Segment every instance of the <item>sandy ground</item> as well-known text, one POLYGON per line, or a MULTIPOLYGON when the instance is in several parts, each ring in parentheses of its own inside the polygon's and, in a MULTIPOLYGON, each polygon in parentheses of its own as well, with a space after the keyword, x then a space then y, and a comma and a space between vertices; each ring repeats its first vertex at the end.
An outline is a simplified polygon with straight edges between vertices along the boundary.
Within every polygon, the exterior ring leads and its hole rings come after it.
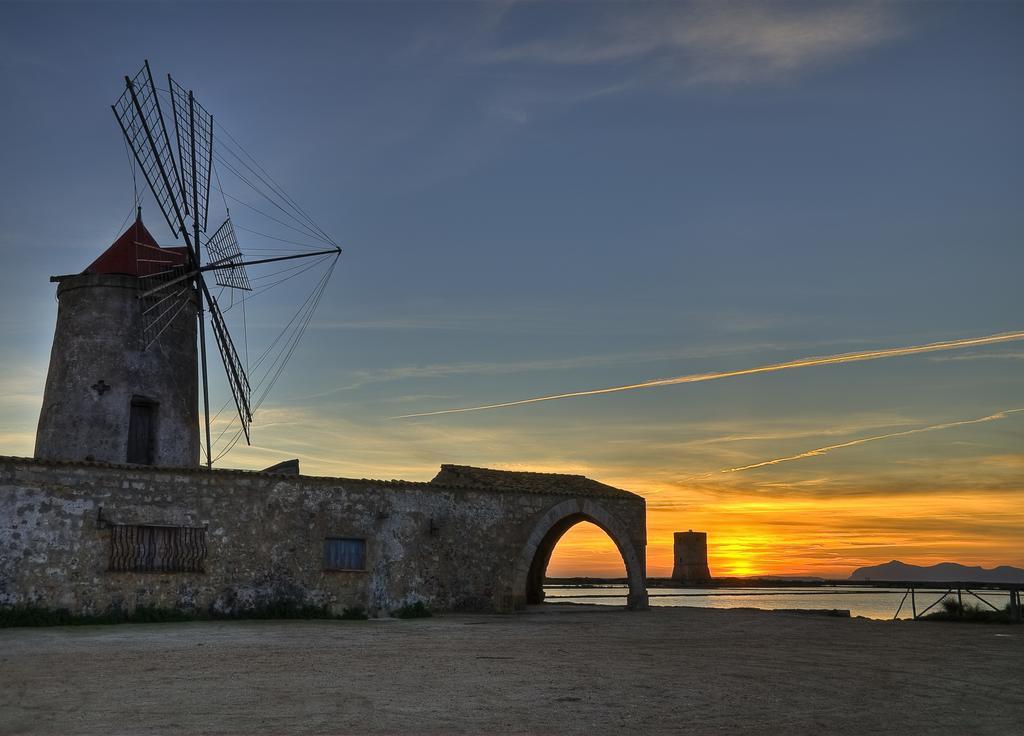
POLYGON ((746 610, 660 609, 642 613, 547 606, 516 616, 446 616, 427 620, 348 622, 224 622, 0 630, 0 734, 208 733, 213 734, 563 734, 678 733, 713 734, 1024 733, 1024 627, 854 620, 746 610))

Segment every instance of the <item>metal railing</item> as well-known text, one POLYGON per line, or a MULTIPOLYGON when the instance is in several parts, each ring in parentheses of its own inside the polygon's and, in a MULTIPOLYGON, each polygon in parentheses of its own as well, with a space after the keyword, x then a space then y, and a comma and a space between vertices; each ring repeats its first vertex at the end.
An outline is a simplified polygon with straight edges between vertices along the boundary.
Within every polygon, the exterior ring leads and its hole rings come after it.
POLYGON ((922 619, 926 614, 944 601, 955 592, 957 604, 954 610, 958 616, 963 617, 966 611, 963 599, 965 593, 981 602, 993 611, 1000 613, 1006 609, 997 606, 975 591, 998 591, 1008 593, 1009 602, 1008 609, 1010 620, 1016 622, 1024 622, 1024 606, 1022 606, 1021 593, 1024 586, 1015 584, 981 583, 945 583, 898 583, 892 587, 906 587, 906 591, 892 619, 897 620, 909 596, 913 620, 922 619), (917 602, 918 588, 925 588, 929 590, 921 592, 930 596, 938 590, 946 589, 939 596, 922 610, 918 611, 917 602))
POLYGON ((112 572, 202 572, 207 551, 205 527, 110 524, 110 549, 108 570, 112 572))

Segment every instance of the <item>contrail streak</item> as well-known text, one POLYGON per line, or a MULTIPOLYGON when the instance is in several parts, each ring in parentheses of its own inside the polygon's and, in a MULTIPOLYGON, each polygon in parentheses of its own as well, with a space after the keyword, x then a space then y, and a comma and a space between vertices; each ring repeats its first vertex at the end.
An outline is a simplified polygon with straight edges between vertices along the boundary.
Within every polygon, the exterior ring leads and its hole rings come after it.
POLYGON ((395 416, 390 419, 404 419, 494 409, 578 397, 612 393, 654 387, 699 382, 799 368, 855 362, 982 346, 1020 340, 1024 340, 1024 330, 981 337, 945 341, 913 346, 839 354, 830 356, 809 357, 792 361, 730 371, 693 374, 626 385, 544 396, 498 403, 395 416))
POLYGON ((886 434, 861 438, 842 443, 825 446, 790 456, 772 459, 748 465, 720 470, 718 473, 734 473, 822 455, 835 450, 887 439, 952 428, 962 426, 983 423, 1003 419, 1011 414, 1024 411, 1024 407, 1001 411, 984 417, 965 420, 955 421, 886 434))

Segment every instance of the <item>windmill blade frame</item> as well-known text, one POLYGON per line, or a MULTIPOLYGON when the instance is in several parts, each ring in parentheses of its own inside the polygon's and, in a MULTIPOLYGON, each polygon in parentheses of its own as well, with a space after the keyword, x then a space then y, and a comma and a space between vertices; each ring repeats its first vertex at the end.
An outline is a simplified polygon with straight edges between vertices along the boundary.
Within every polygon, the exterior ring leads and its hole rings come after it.
POLYGON ((176 280, 174 284, 162 284, 149 290, 148 295, 141 298, 143 324, 142 325, 143 350, 147 351, 151 349, 163 333, 175 322, 177 317, 193 299, 193 291, 189 283, 176 280))
POLYGON ((192 90, 186 90, 168 74, 173 120, 181 169, 182 190, 185 195, 191 195, 194 232, 206 232, 208 220, 208 208, 212 168, 214 131, 213 116, 195 99, 192 90))
POLYGON ((125 138, 175 238, 183 231, 188 210, 187 205, 183 198, 183 186, 174 157, 148 60, 134 78, 125 76, 125 90, 115 103, 111 106, 125 138))
MULTIPOLYGON (((230 218, 204 243, 212 262, 204 266, 200 262, 200 248, 208 223, 211 180, 214 169, 214 118, 192 94, 168 75, 168 91, 156 89, 148 60, 134 77, 125 76, 125 89, 112 107, 119 126, 175 238, 181 237, 185 243, 183 261, 171 262, 158 254, 162 250, 153 241, 151 251, 136 255, 143 323, 143 349, 151 349, 191 302, 196 308, 205 433, 206 466, 212 468, 211 420, 204 311, 209 310, 212 328, 247 444, 251 439, 252 408, 250 383, 216 299, 211 294, 203 273, 214 270, 217 285, 252 292, 246 266, 340 253, 342 249, 325 236, 332 249, 245 261, 230 218), (158 93, 169 94, 176 139, 176 153, 170 141, 158 93)), ((284 199, 292 208, 298 208, 290 198, 284 199)))
POLYGON ((247 444, 251 444, 250 429, 252 420, 251 403, 251 390, 247 375, 229 333, 222 313, 216 300, 207 291, 206 295, 214 334, 220 352, 243 431, 245 435, 247 444))
POLYGON ((179 255, 172 255, 165 249, 140 242, 135 242, 136 260, 139 276, 142 323, 142 350, 149 351, 159 338, 173 323, 177 317, 194 298, 190 283, 195 273, 179 255))
POLYGON ((230 216, 207 241, 205 245, 216 283, 221 286, 248 291, 253 291, 243 263, 243 257, 230 216))

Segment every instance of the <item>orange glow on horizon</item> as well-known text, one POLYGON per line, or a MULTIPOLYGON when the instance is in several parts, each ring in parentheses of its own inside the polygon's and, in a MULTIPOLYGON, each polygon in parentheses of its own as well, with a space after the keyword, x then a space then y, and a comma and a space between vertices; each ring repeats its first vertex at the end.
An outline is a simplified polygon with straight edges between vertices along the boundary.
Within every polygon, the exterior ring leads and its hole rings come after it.
MULTIPOLYGON (((917 495, 903 503, 898 497, 878 494, 830 499, 770 498, 752 497, 723 500, 704 499, 683 511, 648 507, 647 574, 652 577, 669 577, 673 567, 673 532, 692 528, 708 532, 709 564, 713 577, 791 574, 845 579, 856 567, 876 565, 896 558, 911 564, 928 565, 949 561, 988 567, 1004 564, 1021 566, 1024 562, 1018 550, 1015 558, 1007 559, 1006 551, 1020 549, 996 531, 997 526, 1024 528, 1024 509, 1010 493, 973 491, 936 493, 924 499, 917 495), (993 532, 979 536, 977 529, 991 523, 993 532)), ((617 549, 602 529, 583 522, 569 530, 554 550, 547 575, 554 577, 585 576, 621 577, 625 574, 617 549)))
POLYGON ((547 570, 547 576, 552 577, 592 576, 601 577, 625 577, 626 573, 624 564, 617 548, 608 535, 596 525, 586 522, 582 522, 570 528, 556 545, 547 570))

